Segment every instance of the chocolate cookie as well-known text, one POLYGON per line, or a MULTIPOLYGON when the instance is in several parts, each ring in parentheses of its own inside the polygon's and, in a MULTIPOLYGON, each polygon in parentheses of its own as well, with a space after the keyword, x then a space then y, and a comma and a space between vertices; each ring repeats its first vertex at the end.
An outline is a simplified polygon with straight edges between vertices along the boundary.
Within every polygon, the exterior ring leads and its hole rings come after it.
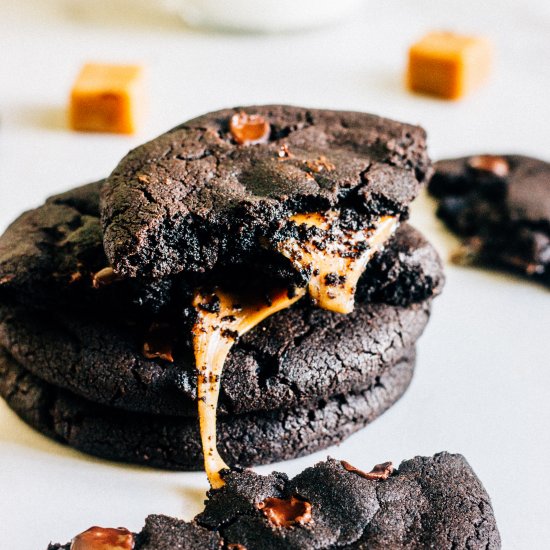
POLYGON ((181 272, 205 272, 221 266, 245 265, 302 284, 306 282, 291 262, 275 251, 274 243, 296 227, 285 223, 292 214, 340 210, 349 225, 370 224, 382 216, 406 218, 408 205, 415 197, 430 171, 424 131, 420 128, 361 113, 310 109, 285 106, 253 106, 214 112, 185 123, 129 153, 109 177, 102 191, 102 218, 106 253, 111 265, 122 276, 151 276, 158 278, 181 272))
MULTIPOLYGON (((122 412, 116 409, 91 403, 47 383, 28 372, 8 354, 0 348, 0 393, 15 412, 33 427, 47 435, 85 452, 108 459, 171 469, 200 470, 203 465, 197 418, 173 417, 122 412)), ((289 459, 308 454, 338 443, 376 418, 391 406, 404 392, 410 383, 414 366, 414 350, 410 349, 398 363, 390 365, 367 386, 347 394, 340 394, 305 405, 276 410, 220 417, 218 421, 219 451, 231 465, 249 466, 289 459)))
POLYGON ((169 299, 170 282, 141 281, 135 280, 109 284, 94 280, 94 275, 109 265, 104 253, 102 235, 99 218, 99 192, 103 181, 98 181, 49 198, 43 206, 24 213, 12 223, 0 238, 0 296, 17 300, 35 307, 70 307, 74 310, 86 310, 109 311, 109 316, 123 311, 138 315, 141 310, 158 311, 169 299))
POLYGON ((436 164, 436 170, 428 189, 439 200, 438 215, 452 231, 464 238, 464 246, 455 257, 458 262, 475 263, 505 268, 529 276, 550 286, 550 164, 541 160, 517 155, 494 156, 489 154, 441 161, 436 164))
MULTIPOLYGON (((309 307, 305 302, 272 316, 240 339, 231 352, 224 367, 219 410, 221 415, 302 405, 374 383, 387 369, 406 354, 421 334, 429 318, 430 300, 406 307, 360 303, 353 313, 345 316, 309 307)), ((44 380, 95 402, 133 411, 188 416, 196 416, 196 372, 191 346, 185 339, 187 332, 173 333, 182 340, 174 342, 173 363, 160 359, 148 359, 142 354, 143 343, 147 338, 146 328, 114 320, 54 311, 41 312, 22 306, 0 304, 0 344, 25 368, 44 380)))
MULTIPOLYGON (((178 314, 188 305, 190 292, 198 285, 209 281, 207 276, 183 276, 154 280, 141 278, 101 280, 93 277, 109 265, 104 253, 99 217, 99 194, 102 181, 77 188, 48 199, 45 205, 25 213, 12 223, 0 239, 0 296, 37 308, 57 309, 68 307, 72 310, 95 311, 104 316, 125 315, 142 318, 152 315, 178 314)), ((402 224, 385 248, 371 259, 359 283, 357 300, 382 302, 400 305, 421 301, 438 292, 443 280, 441 265, 436 252, 420 233, 407 224, 402 224)), ((225 280, 229 279, 231 271, 227 270, 222 274, 225 280)))
MULTIPOLYGON (((141 532, 134 535, 127 532, 125 541, 136 550, 171 550, 175 548, 229 548, 234 550, 339 549, 356 550, 363 549, 422 550, 429 548, 445 549, 496 550, 502 546, 489 496, 464 456, 441 453, 431 457, 418 457, 405 461, 394 472, 389 462, 375 467, 372 472, 362 472, 341 461, 330 459, 305 470, 290 480, 285 474, 276 472, 264 477, 250 471, 232 472, 225 476, 227 483, 221 490, 211 491, 204 511, 189 522, 158 515, 148 517, 141 532)), ((69 545, 50 544, 48 550, 68 550, 69 545)))

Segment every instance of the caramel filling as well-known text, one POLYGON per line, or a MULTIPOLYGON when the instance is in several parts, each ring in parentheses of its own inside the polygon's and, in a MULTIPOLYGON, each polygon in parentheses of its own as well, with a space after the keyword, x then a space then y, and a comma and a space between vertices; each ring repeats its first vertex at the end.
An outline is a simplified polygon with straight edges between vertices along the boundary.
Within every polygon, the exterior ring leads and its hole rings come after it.
POLYGON ((331 211, 325 214, 314 213, 310 214, 296 214, 289 219, 298 225, 314 226, 321 230, 322 235, 306 241, 295 239, 289 239, 279 244, 278 249, 286 257, 299 269, 306 269, 311 273, 308 285, 308 291, 315 304, 321 308, 341 313, 350 313, 354 307, 354 300, 357 283, 371 257, 380 250, 396 229, 399 221, 394 217, 382 217, 374 227, 360 230, 349 230, 340 227, 338 223, 338 212, 331 211))
POLYGON ((199 424, 206 472, 212 488, 218 488, 225 485, 219 471, 229 468, 219 454, 216 443, 216 411, 219 394, 221 373, 226 358, 236 339, 251 329, 269 316, 290 306, 305 294, 304 290, 290 297, 287 291, 276 290, 271 292, 266 296, 235 296, 217 289, 212 292, 206 293, 199 291, 195 293, 193 304, 197 311, 198 317, 193 328, 193 342, 196 365, 198 372, 197 384, 199 424))
MULTIPOLYGON (((212 488, 220 488, 225 484, 219 472, 228 467, 218 453, 216 441, 216 413, 222 369, 227 356, 236 339, 273 314, 289 307, 306 293, 306 289, 299 289, 291 298, 286 290, 275 290, 263 295, 238 296, 218 289, 210 292, 196 291, 192 304, 197 312, 197 319, 192 329, 195 360, 198 373, 197 384, 199 424, 206 472, 212 488)), ((372 255, 381 248, 397 227, 398 221, 392 217, 382 217, 374 227, 355 231, 342 228, 338 222, 338 212, 329 212, 325 214, 296 214, 290 220, 298 225, 316 226, 321 234, 304 242, 294 238, 279 243, 278 250, 298 268, 308 270, 310 278, 307 290, 317 306, 340 313, 350 313, 353 309, 357 282, 372 255)))

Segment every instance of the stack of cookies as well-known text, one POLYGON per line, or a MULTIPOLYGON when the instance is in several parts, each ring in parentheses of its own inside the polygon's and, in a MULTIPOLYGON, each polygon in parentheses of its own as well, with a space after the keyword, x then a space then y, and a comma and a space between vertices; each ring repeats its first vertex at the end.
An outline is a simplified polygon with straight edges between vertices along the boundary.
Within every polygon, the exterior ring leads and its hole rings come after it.
POLYGON ((220 472, 229 465, 252 465, 298 457, 339 442, 377 417, 397 401, 409 385, 415 365, 415 345, 429 318, 431 301, 441 290, 443 279, 440 259, 425 238, 406 222, 410 205, 431 172, 423 129, 366 114, 277 106, 263 106, 217 111, 186 123, 129 153, 108 178, 53 197, 16 220, 0 239, 0 393, 19 416, 38 430, 83 451, 109 459, 184 470, 206 469, 213 487, 224 485, 220 472))

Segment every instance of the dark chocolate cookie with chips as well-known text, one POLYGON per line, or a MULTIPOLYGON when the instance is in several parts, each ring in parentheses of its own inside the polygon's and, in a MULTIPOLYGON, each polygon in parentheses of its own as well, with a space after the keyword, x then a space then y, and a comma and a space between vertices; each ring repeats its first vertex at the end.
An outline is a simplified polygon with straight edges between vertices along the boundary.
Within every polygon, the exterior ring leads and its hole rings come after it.
POLYGON ((436 162, 436 171, 429 185, 429 191, 439 202, 437 213, 450 229, 464 239, 463 248, 454 256, 458 262, 479 264, 505 268, 526 275, 550 286, 550 163, 529 157, 514 155, 480 155, 436 162))
POLYGON ((43 206, 26 212, 17 218, 0 237, 0 296, 36 307, 55 308, 69 307, 73 310, 94 310, 110 316, 122 312, 135 314, 159 311, 171 298, 171 281, 126 281, 122 284, 109 268, 103 247, 103 240, 99 217, 99 193, 103 181, 97 181, 49 198, 43 206))
MULTIPOLYGON (((106 459, 178 470, 202 470, 203 459, 197 418, 191 417, 174 417, 124 412, 113 408, 92 403, 49 384, 31 374, 0 347, 0 394, 20 417, 40 432, 82 451, 106 459)), ((375 419, 396 402, 407 389, 413 374, 415 354, 410 348, 398 362, 389 365, 368 385, 350 392, 312 401, 307 405, 227 416, 220 416, 217 423, 218 451, 232 465, 250 466, 291 459, 308 454, 340 442, 375 419)))
MULTIPOLYGON (((210 281, 222 280, 227 283, 233 278, 244 278, 239 270, 231 269, 199 275, 183 274, 158 280, 143 278, 119 279, 110 269, 104 252, 99 216, 100 181, 80 187, 49 198, 43 206, 25 213, 15 220, 0 238, 0 297, 37 308, 53 309, 68 308, 74 311, 92 311, 109 318, 118 315, 130 315, 134 318, 142 318, 154 315, 177 315, 188 306, 193 289, 210 281)), ((404 305, 421 301, 436 293, 442 285, 441 265, 436 252, 420 233, 406 223, 401 225, 383 250, 374 255, 360 281, 357 301, 373 301, 404 305)))
MULTIPOLYGON (((378 464, 372 471, 363 472, 343 461, 329 459, 305 470, 290 480, 285 474, 276 472, 264 477, 249 471, 228 473, 225 477, 227 484, 222 489, 210 492, 204 511, 188 523, 164 516, 149 516, 142 531, 138 534, 124 533, 124 541, 138 550, 171 550, 175 548, 187 548, 192 536, 195 547, 214 548, 218 545, 235 550, 257 550, 362 549, 423 550, 427 548, 485 550, 501 549, 501 542, 489 496, 463 455, 441 453, 431 457, 418 457, 404 461, 395 472, 390 463, 378 464)), ((49 545, 49 550, 68 550, 69 546, 56 545, 49 545)))
POLYGON ((158 278, 181 272, 204 272, 222 266, 239 264, 265 270, 304 285, 307 279, 291 262, 278 252, 276 244, 296 229, 289 219, 296 214, 337 210, 348 226, 367 226, 385 215, 406 219, 409 205, 432 169, 426 150, 425 133, 421 128, 362 113, 311 109, 274 105, 228 109, 208 114, 183 124, 129 153, 109 177, 102 191, 102 219, 106 252, 110 263, 121 276, 140 277, 149 275, 158 278))
MULTIPOLYGON (((375 383, 386 369, 405 356, 421 335, 429 318, 431 299, 405 307, 382 304, 358 304, 354 312, 346 316, 310 307, 305 301, 276 314, 240 338, 229 355, 223 369, 219 409, 220 415, 303 405, 375 383)), ((146 327, 123 321, 55 311, 42 312, 23 306, 2 304, 0 308, 0 344, 25 368, 47 382, 95 402, 131 411, 182 416, 196 416, 197 375, 187 327, 161 326, 157 334, 151 335, 146 327), (144 343, 155 338, 152 344, 165 351, 163 358, 149 358, 144 355, 144 343)))

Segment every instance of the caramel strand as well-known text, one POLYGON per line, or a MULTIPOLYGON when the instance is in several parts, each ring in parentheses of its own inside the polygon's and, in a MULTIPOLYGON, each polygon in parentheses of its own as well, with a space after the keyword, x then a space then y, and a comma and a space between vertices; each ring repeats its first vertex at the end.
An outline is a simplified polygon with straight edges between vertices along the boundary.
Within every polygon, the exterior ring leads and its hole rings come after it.
POLYGON ((292 305, 305 294, 305 290, 300 291, 291 297, 286 290, 271 291, 267 296, 237 296, 216 288, 213 292, 196 291, 193 301, 198 317, 192 329, 196 366, 198 372, 197 383, 199 424, 206 472, 212 488, 218 488, 224 485, 220 472, 228 467, 218 452, 216 442, 216 411, 220 388, 220 381, 224 362, 230 350, 238 337, 244 334, 269 316, 292 305))
MULTIPOLYGON (((196 290, 192 303, 197 313, 197 319, 192 330, 197 376, 198 413, 205 468, 211 486, 215 489, 223 486, 224 482, 220 472, 229 468, 217 451, 216 424, 216 413, 223 366, 229 352, 238 337, 243 335, 269 316, 289 307, 306 293, 306 289, 300 289, 291 296, 284 290, 275 290, 263 295, 235 295, 217 288, 212 291, 196 290)), ((373 254, 380 250, 396 229, 399 221, 393 217, 381 217, 373 227, 357 230, 342 229, 339 224, 339 213, 332 211, 324 214, 316 213, 297 214, 289 219, 292 223, 318 228, 323 236, 302 241, 292 237, 278 244, 278 251, 286 257, 299 269, 306 269, 311 273, 307 291, 318 307, 341 313, 348 313, 353 310, 355 293, 358 280, 373 254)))

